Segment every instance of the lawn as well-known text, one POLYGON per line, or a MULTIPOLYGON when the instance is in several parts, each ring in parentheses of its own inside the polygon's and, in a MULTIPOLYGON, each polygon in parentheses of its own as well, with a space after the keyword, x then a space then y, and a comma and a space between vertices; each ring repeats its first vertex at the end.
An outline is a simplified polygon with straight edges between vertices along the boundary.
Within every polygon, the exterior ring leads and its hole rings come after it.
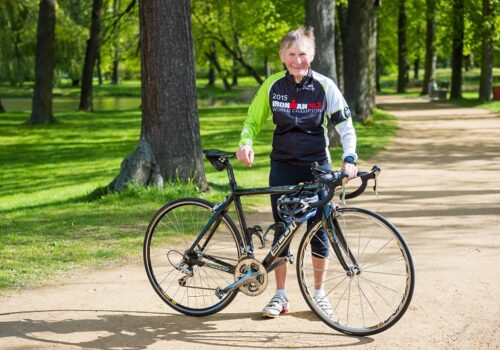
MULTIPOLYGON (((29 118, 28 112, 5 113, 0 115, 0 207, 0 291, 39 284, 74 268, 95 266, 139 255, 141 251, 143 235, 150 219, 158 208, 168 201, 181 196, 200 196, 215 201, 221 200, 227 192, 225 172, 218 173, 206 162, 207 178, 214 191, 201 194, 192 186, 170 182, 164 189, 131 187, 123 193, 94 198, 88 195, 96 188, 107 185, 118 173, 121 162, 125 155, 133 151, 140 133, 140 112, 135 109, 124 111, 103 111, 91 113, 75 112, 55 113, 59 123, 47 126, 30 126, 21 124, 29 118)), ((236 102, 229 106, 200 108, 200 122, 203 147, 235 150, 248 105, 236 102)), ((396 130, 394 118, 380 111, 376 111, 366 124, 357 124, 358 140, 358 152, 361 157, 361 165, 390 141, 396 130)), ((272 123, 267 123, 255 145, 256 161, 252 169, 235 165, 236 176, 242 187, 267 185, 270 146, 272 135, 272 123)), ((269 203, 266 195, 245 203, 250 209, 269 203)), ((332 157, 338 166, 340 162, 340 150, 332 149, 332 157)), ((233 92, 228 98, 238 101, 240 92, 233 92)))
MULTIPOLYGON (((479 101, 478 96, 480 68, 474 68, 463 72, 462 79, 462 98, 448 102, 467 107, 474 107, 485 108, 496 112, 500 112, 500 101, 492 101, 484 103, 479 101)), ((391 95, 396 93, 397 77, 397 73, 391 73, 381 77, 381 94, 386 95, 391 95)), ((419 74, 419 79, 411 79, 408 85, 407 92, 403 95, 410 98, 420 97, 422 83, 424 71, 420 69, 419 74)), ((436 70, 436 81, 442 83, 446 82, 451 83, 451 68, 440 68, 436 70)), ((500 86, 500 68, 493 68, 493 86, 500 86)), ((411 77, 413 77, 413 71, 411 71, 411 77)))

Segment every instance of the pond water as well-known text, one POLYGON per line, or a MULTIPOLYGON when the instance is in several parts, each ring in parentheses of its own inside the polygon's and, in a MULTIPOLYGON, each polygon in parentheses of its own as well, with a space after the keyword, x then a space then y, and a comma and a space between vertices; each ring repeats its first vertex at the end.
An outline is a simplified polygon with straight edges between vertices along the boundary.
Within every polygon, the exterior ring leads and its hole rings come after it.
MULTIPOLYGON (((110 110, 116 110, 139 109, 141 101, 140 97, 94 97, 93 102, 95 111, 110 110)), ((2 103, 6 111, 10 112, 15 111, 31 111, 32 105, 32 98, 1 98, 2 103)), ((55 97, 53 100, 53 112, 66 112, 75 111, 78 109, 79 101, 79 97, 55 97)))

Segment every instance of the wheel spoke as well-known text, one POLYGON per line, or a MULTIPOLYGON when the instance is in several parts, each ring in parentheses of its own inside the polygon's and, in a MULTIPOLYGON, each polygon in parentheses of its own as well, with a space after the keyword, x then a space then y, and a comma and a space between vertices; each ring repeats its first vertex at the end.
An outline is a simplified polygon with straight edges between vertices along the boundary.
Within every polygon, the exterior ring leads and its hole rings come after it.
POLYGON ((387 275, 398 276, 402 276, 407 277, 407 274, 393 273, 377 271, 363 270, 364 273, 369 273, 380 274, 387 275))
POLYGON ((153 286, 164 301, 173 308, 189 315, 207 315, 215 312, 224 307, 233 300, 236 292, 227 293, 220 301, 215 294, 216 288, 228 285, 233 281, 232 275, 218 270, 216 265, 224 266, 224 261, 231 265, 239 260, 240 251, 238 244, 237 232, 233 229, 234 225, 227 217, 221 215, 218 225, 211 228, 205 235, 211 234, 202 255, 200 250, 205 238, 201 238, 200 243, 192 254, 185 255, 187 250, 193 247, 194 241, 212 216, 211 207, 206 201, 195 199, 189 199, 184 202, 176 201, 169 206, 162 208, 154 219, 154 224, 148 228, 145 251, 146 268, 153 286), (193 275, 189 277, 182 271, 174 266, 182 262, 184 268, 192 269, 193 275), (179 280, 185 276, 185 285, 180 285, 179 280), (204 261, 209 262, 214 266, 204 265, 204 261), (165 252, 173 252, 168 258, 165 252), (214 259, 220 263, 213 263, 210 258, 214 259))
POLYGON ((365 299, 372 310, 379 321, 380 321, 380 318, 376 312, 372 304, 361 287, 361 285, 359 281, 359 277, 357 275, 356 278, 356 282, 358 286, 359 290, 362 294, 365 299))
MULTIPOLYGON (((327 317, 315 307, 311 307, 324 322, 341 332, 353 335, 368 335, 383 331, 395 323, 406 310, 413 292, 414 274, 410 253, 404 241, 397 230, 378 215, 365 210, 352 208, 343 208, 338 210, 340 215, 335 218, 339 226, 338 241, 330 243, 327 267, 316 268, 310 264, 311 255, 310 242, 314 234, 308 231, 300 244, 297 263, 299 284, 303 292, 310 290, 320 282, 333 306, 333 315, 327 317), (343 264, 339 259, 343 259, 350 269, 344 272, 343 264), (339 244, 339 258, 335 252, 334 244, 339 244), (316 281, 315 278, 326 274, 322 281, 316 281), (339 243, 342 237, 345 242, 339 243)), ((326 227, 327 232, 331 235, 330 228, 326 227)), ((307 303, 313 303, 308 298, 307 303)))
POLYGON ((367 277, 361 276, 361 278, 362 278, 368 282, 376 285, 391 291, 400 295, 404 296, 404 293, 402 293, 393 289, 383 285, 379 283, 372 280, 365 278, 367 277))
POLYGON ((372 267, 384 264, 395 261, 401 261, 403 260, 403 256, 402 255, 400 256, 393 257, 377 263, 367 266, 361 266, 362 269, 368 269, 372 267))

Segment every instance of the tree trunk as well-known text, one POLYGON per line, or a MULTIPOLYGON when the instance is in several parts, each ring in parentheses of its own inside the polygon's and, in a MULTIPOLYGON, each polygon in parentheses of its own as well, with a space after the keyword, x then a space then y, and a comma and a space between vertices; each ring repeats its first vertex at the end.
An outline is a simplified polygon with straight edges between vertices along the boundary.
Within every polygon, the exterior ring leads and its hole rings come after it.
POLYGON ((436 61, 437 57, 435 40, 436 36, 436 0, 426 0, 426 44, 425 67, 423 85, 421 94, 425 95, 429 94, 429 84, 433 83, 435 79, 436 61))
MULTIPOLYGON (((119 74, 120 49, 119 41, 120 33, 118 24, 116 24, 114 30, 114 55, 113 59, 112 72, 111 81, 113 85, 117 85, 120 83, 119 74)), ((118 11, 120 4, 119 0, 113 0, 113 13, 116 17, 118 15, 118 11)))
POLYGON ((102 66, 101 68, 101 57, 100 53, 98 53, 96 65, 97 70, 96 68, 98 79, 98 85, 101 86, 103 85, 102 66))
POLYGON ((420 58, 418 57, 416 57, 414 61, 414 75, 413 79, 416 80, 418 80, 419 76, 419 70, 420 58))
POLYGON ((363 0, 351 0, 348 5, 346 23, 346 28, 350 28, 346 32, 344 50, 344 58, 348 59, 349 64, 344 64, 346 81, 345 86, 345 95, 355 119, 359 121, 363 121, 367 119, 375 105, 376 85, 375 87, 376 51, 376 2, 363 0))
POLYGON ((346 74, 346 46, 350 44, 346 42, 347 38, 347 4, 341 3, 337 3, 337 18, 336 27, 338 30, 338 36, 336 31, 335 33, 336 37, 335 44, 335 49, 337 72, 337 78, 340 85, 339 87, 343 94, 345 90, 346 74))
POLYGON ((238 65, 237 61, 233 59, 232 76, 232 81, 231 86, 237 86, 238 84, 238 65))
POLYGON ((405 93, 406 91, 407 72, 408 66, 407 56, 406 35, 406 20, 407 22, 405 4, 406 0, 399 0, 398 32, 398 74, 397 89, 397 93, 405 93))
POLYGON ((336 72, 337 76, 338 86, 341 92, 344 92, 344 68, 343 45, 343 32, 341 29, 342 24, 341 23, 343 20, 345 26, 345 16, 346 10, 344 6, 337 6, 337 12, 336 10, 337 17, 337 21, 335 21, 335 50, 336 72))
POLYGON ((211 64, 216 69, 219 74, 220 77, 223 82, 224 88, 227 92, 231 90, 231 86, 228 81, 227 77, 227 73, 224 71, 220 65, 219 61, 218 61, 215 49, 214 49, 209 52, 205 53, 205 54, 207 58, 211 64))
POLYGON ((55 23, 56 19, 55 8, 55 0, 40 0, 38 23, 36 51, 35 66, 35 81, 32 104, 32 109, 31 118, 26 122, 29 124, 45 124, 54 122, 52 107, 52 95, 55 59, 55 23))
POLYGON ((494 28, 493 5, 491 0, 482 0, 483 10, 482 46, 481 71, 479 93, 479 100, 482 102, 491 101, 491 97, 493 81, 493 76, 492 72, 493 68, 493 42, 494 28))
POLYGON ((464 27, 464 4, 463 0, 453 0, 453 34, 452 57, 451 63, 452 69, 450 99, 462 98, 462 73, 463 51, 464 27))
POLYGON ((312 69, 332 79, 337 84, 337 76, 335 60, 335 0, 305 0, 306 25, 314 28, 314 32, 316 39, 316 53, 313 61, 311 65, 312 69))
MULTIPOLYGON (((316 53, 311 65, 312 69, 332 79, 338 85, 335 57, 335 0, 305 0, 306 26, 313 27, 316 40, 316 53)), ((340 145, 340 138, 333 125, 330 124, 328 128, 329 147, 334 147, 340 145)))
POLYGON ((208 81, 207 86, 210 87, 214 87, 215 85, 216 78, 214 65, 210 62, 209 61, 208 77, 207 75, 208 81))
POLYGON ((195 66, 193 42, 190 17, 190 1, 168 0, 139 1, 141 59, 142 101, 142 119, 141 136, 136 150, 122 162, 120 175, 108 186, 113 191, 121 190, 130 182, 136 182, 142 185, 162 185, 164 181, 195 181, 203 191, 208 187, 205 177, 201 148, 195 86, 195 66))
MULTIPOLYGON (((238 84, 238 64, 237 60, 233 57, 232 74, 232 82, 231 86, 237 86, 238 84)), ((239 37, 237 33, 235 33, 234 36, 234 40, 235 46, 240 52, 241 54, 241 50, 239 50, 239 37)))
POLYGON ((376 91, 377 93, 381 92, 381 86, 380 81, 381 71, 380 58, 378 49, 378 45, 377 43, 376 60, 376 91))
POLYGON ((264 58, 264 69, 266 78, 270 76, 271 75, 271 71, 269 62, 269 58, 267 54, 266 54, 264 58))
POLYGON ((101 32, 102 10, 103 4, 102 0, 93 0, 92 17, 90 35, 90 37, 87 41, 86 51, 82 77, 82 83, 80 101, 79 110, 92 111, 93 109, 93 86, 92 84, 94 67, 99 51, 101 39, 101 32))
POLYGON ((0 100, 0 113, 4 113, 5 111, 5 109, 2 104, 1 99, 0 100))

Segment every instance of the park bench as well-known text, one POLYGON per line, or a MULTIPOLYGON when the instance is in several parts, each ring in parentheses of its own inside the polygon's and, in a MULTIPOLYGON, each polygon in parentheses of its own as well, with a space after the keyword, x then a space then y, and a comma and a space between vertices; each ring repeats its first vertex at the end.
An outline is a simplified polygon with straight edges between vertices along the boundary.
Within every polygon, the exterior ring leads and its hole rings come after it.
POLYGON ((440 82, 434 81, 430 83, 429 84, 429 98, 432 100, 446 100, 449 87, 449 82, 440 82))

